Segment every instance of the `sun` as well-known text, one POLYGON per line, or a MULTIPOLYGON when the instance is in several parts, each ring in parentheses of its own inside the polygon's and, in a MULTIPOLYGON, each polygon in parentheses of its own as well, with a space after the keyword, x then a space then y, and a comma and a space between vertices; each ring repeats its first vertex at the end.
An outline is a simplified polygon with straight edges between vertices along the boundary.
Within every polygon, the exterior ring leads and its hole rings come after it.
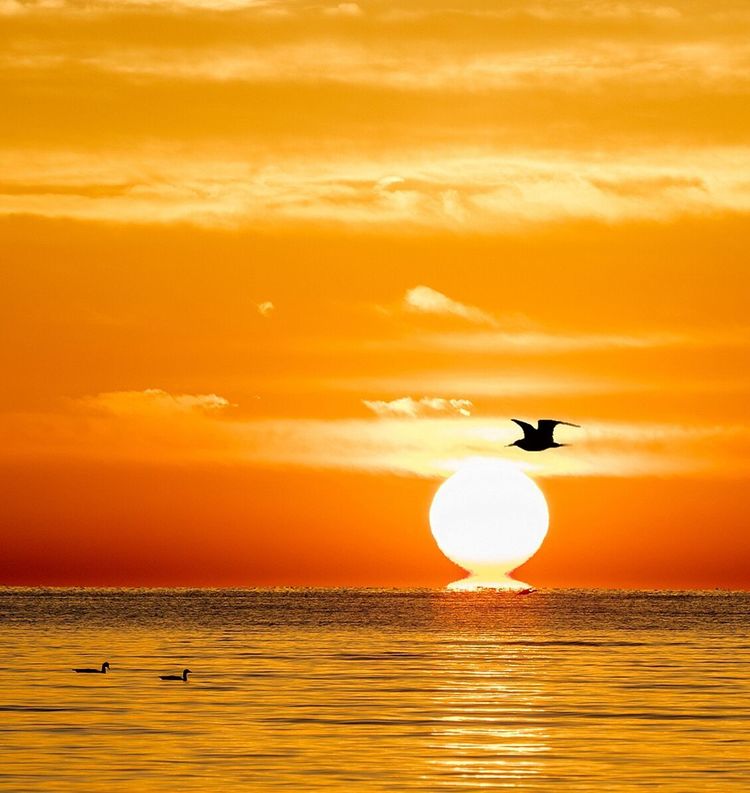
POLYGON ((476 589, 484 587, 502 589, 523 589, 529 586, 512 578, 509 574, 532 556, 540 547, 547 533, 549 516, 546 500, 537 484, 513 464, 493 459, 475 459, 467 462, 441 485, 435 495, 430 510, 430 525, 438 547, 450 560, 470 572, 468 577, 448 585, 453 589, 476 589))

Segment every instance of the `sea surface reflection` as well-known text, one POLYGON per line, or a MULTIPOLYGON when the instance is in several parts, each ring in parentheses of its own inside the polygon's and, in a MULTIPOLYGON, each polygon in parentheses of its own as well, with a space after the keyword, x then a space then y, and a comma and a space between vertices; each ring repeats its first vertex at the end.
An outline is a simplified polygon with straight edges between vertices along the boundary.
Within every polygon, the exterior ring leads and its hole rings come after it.
POLYGON ((542 687, 526 674, 524 654, 516 647, 495 653, 492 640, 474 641, 453 640, 445 646, 447 661, 435 700, 435 712, 439 715, 431 743, 433 774, 450 787, 516 787, 527 790, 544 772, 545 753, 549 751, 548 736, 541 717, 544 705, 542 687))
POLYGON ((0 590, 0 752, 0 790, 6 791, 274 791, 426 791, 482 789, 620 791, 656 787, 663 791, 745 791, 750 774, 750 643, 747 632, 750 597, 747 593, 538 592, 526 597, 494 592, 339 590, 4 590, 0 590), (110 675, 74 675, 71 666, 97 666, 106 659, 112 664, 110 675), (186 667, 195 671, 190 683, 162 683, 157 677, 186 667))

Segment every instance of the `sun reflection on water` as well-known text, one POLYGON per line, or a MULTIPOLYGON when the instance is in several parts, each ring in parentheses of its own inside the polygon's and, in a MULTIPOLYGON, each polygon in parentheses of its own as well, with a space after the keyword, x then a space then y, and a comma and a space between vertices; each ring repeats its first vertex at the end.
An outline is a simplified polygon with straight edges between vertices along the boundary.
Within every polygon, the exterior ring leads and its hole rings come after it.
POLYGON ((543 694, 541 686, 523 674, 524 658, 519 652, 509 651, 500 657, 494 651, 488 656, 486 642, 457 642, 447 649, 447 656, 454 659, 435 691, 434 708, 441 715, 431 737, 430 746, 433 753, 430 762, 442 788, 515 787, 543 773, 546 755, 550 750, 547 731, 542 724, 542 708, 543 694))

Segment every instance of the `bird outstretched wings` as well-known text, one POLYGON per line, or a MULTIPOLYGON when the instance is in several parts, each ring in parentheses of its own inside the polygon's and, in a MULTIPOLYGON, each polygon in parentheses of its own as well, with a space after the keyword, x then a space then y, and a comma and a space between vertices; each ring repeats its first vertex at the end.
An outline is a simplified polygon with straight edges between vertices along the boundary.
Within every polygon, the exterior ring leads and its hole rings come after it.
POLYGON ((580 427, 580 425, 577 425, 570 422, 556 420, 544 419, 540 419, 538 422, 538 429, 543 432, 552 432, 557 425, 565 425, 575 427, 580 427))
POLYGON ((556 426, 561 424, 576 427, 580 426, 570 422, 548 419, 539 419, 536 427, 529 423, 518 419, 511 420, 518 425, 524 433, 524 437, 508 445, 518 447, 526 451, 534 452, 543 451, 550 448, 556 448, 566 445, 558 443, 554 440, 553 433, 556 426))
POLYGON ((536 428, 531 424, 527 422, 521 420, 515 419, 510 419, 520 427, 523 432, 525 437, 532 435, 536 432, 536 428))
POLYGON ((577 427, 581 426, 569 422, 547 419, 540 419, 538 422, 538 432, 540 437, 550 439, 548 440, 552 441, 555 427, 559 425, 564 425, 577 427))

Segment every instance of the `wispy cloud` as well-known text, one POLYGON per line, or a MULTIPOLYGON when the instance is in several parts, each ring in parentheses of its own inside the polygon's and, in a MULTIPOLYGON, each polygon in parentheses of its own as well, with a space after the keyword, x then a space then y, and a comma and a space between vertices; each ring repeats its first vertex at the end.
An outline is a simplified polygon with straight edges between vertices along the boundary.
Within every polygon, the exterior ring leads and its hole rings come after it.
POLYGON ((506 446, 518 436, 518 429, 505 417, 466 416, 467 400, 434 399, 385 402, 368 405, 377 418, 331 419, 274 418, 250 420, 221 415, 230 402, 214 394, 172 395, 161 390, 110 392, 72 402, 68 410, 54 414, 0 414, 0 457, 27 456, 123 460, 154 463, 223 463, 389 472, 398 475, 440 478, 448 475, 469 458, 477 456, 503 457, 539 477, 578 476, 739 476, 747 469, 750 427, 743 425, 608 422, 582 415, 571 416, 582 428, 558 427, 559 441, 572 444, 549 453, 531 455, 506 446))
POLYGON ((136 13, 146 13, 157 9, 163 12, 197 11, 218 12, 254 11, 261 13, 268 9, 285 6, 284 0, 93 0, 82 5, 76 0, 0 0, 0 14, 14 15, 56 12, 64 14, 119 14, 124 9, 136 13))
POLYGON ((473 408, 473 403, 466 399, 449 399, 438 397, 423 397, 417 400, 407 396, 389 401, 377 400, 363 400, 363 404, 378 416, 383 417, 398 417, 415 418, 443 413, 451 415, 467 417, 471 415, 473 408))
POLYGON ((744 444, 750 436, 750 430, 743 426, 696 426, 611 423, 576 417, 584 426, 580 429, 563 427, 558 430, 561 441, 572 444, 549 454, 531 455, 505 446, 518 436, 517 428, 504 418, 468 418, 458 421, 434 417, 417 421, 404 417, 384 417, 377 421, 356 419, 329 421, 294 420, 238 425, 237 432, 255 440, 245 445, 248 460, 277 465, 293 465, 390 472, 401 475, 440 478, 447 476, 469 458, 483 456, 506 459, 538 477, 603 476, 739 476, 748 459, 744 444))
POLYGON ((183 414, 195 411, 213 412, 229 407, 231 403, 225 398, 215 394, 173 394, 161 389, 151 388, 140 391, 127 391, 107 392, 91 397, 85 397, 77 400, 77 404, 85 408, 108 412, 115 415, 183 414))
POLYGON ((480 397, 502 398, 540 396, 591 395, 611 393, 624 393, 654 388, 654 384, 572 373, 561 376, 552 373, 542 374, 531 373, 523 374, 508 370, 493 372, 464 370, 460 371, 426 370, 391 376, 350 377, 325 381, 325 387, 340 391, 397 394, 405 391, 420 393, 436 392, 465 394, 468 399, 475 400, 480 397))
POLYGON ((572 334, 541 332, 492 332, 441 334, 422 335, 413 339, 414 344, 425 349, 436 349, 482 353, 504 353, 516 351, 521 354, 569 352, 574 351, 610 349, 640 349, 663 346, 670 346, 684 342, 688 338, 673 334, 645 334, 641 335, 615 334, 592 334, 588 333, 572 334))
POLYGON ((720 332, 709 329, 697 330, 644 332, 639 334, 625 333, 587 333, 555 332, 542 330, 513 332, 509 331, 486 331, 415 334, 400 339, 384 341, 383 346, 410 349, 457 351, 486 354, 504 354, 516 352, 520 354, 544 354, 604 350, 631 350, 678 347, 715 347, 745 345, 750 341, 750 331, 744 327, 732 331, 720 332))
POLYGON ((265 16, 270 25, 262 47, 240 46, 231 31, 225 28, 225 42, 217 46, 216 37, 200 46, 190 41, 170 42, 157 48, 144 42, 139 46, 91 40, 83 53, 65 46, 60 39, 48 39, 42 57, 29 58, 27 50, 9 51, 0 60, 0 66, 31 69, 52 65, 63 67, 73 64, 104 75, 133 75, 146 80, 175 79, 199 82, 278 83, 293 80, 304 86, 317 82, 416 92, 497 91, 524 92, 554 85, 564 78, 570 90, 587 91, 624 84, 639 88, 670 85, 678 74, 693 87, 747 86, 747 77, 741 74, 750 57, 750 47, 741 40, 692 37, 686 41, 591 38, 583 46, 580 40, 507 41, 507 36, 499 37, 504 46, 489 47, 485 37, 477 37, 473 48, 462 45, 460 40, 445 36, 439 49, 425 43, 421 36, 394 35, 393 26, 364 27, 376 36, 360 39, 345 22, 364 16, 357 3, 342 3, 323 10, 323 17, 332 30, 312 32, 308 37, 278 37, 279 18, 265 16), (408 41, 408 58, 402 51, 408 41))
POLYGON ((750 85, 749 13, 742 3, 718 4, 704 0, 657 3, 595 0, 449 3, 420 0, 406 4, 273 0, 1 0, 0 82, 3 86, 4 151, 0 151, 0 214, 25 214, 125 222, 195 222, 213 226, 327 221, 497 231, 516 224, 584 218, 612 222, 635 219, 661 220, 716 212, 749 213, 747 96, 750 85), (99 112, 86 98, 106 95, 108 112, 99 112), (158 41, 148 32, 159 27, 158 41))
MULTIPOLYGON (((361 225, 394 224, 479 231, 511 230, 522 224, 577 218, 613 221, 633 219, 667 220, 681 216, 750 211, 750 187, 743 175, 750 167, 750 146, 697 151, 651 150, 615 159, 570 152, 469 153, 457 148, 412 152, 402 149, 392 155, 401 177, 382 187, 382 165, 353 157, 308 156, 269 162, 247 162, 240 157, 225 159, 196 147, 188 160, 149 152, 114 151, 94 162, 87 154, 35 151, 21 158, 18 150, 0 150, 0 166, 5 174, 0 199, 0 215, 23 213, 57 217, 119 221, 189 221, 212 226, 332 221, 361 225)), ((477 324, 496 325, 496 319, 477 307, 466 305, 428 286, 419 284, 405 297, 404 308, 413 312, 452 314, 477 324)))
POLYGON ((343 2, 333 6, 329 7, 325 9, 324 13, 330 16, 357 17, 363 14, 362 8, 356 2, 343 2))
POLYGON ((508 328, 504 330, 456 330, 449 332, 410 332, 398 337, 374 339, 366 343, 371 350, 420 351, 476 354, 485 356, 514 355, 524 356, 539 355, 558 355, 583 352, 669 349, 667 348, 700 349, 742 347, 750 344, 750 328, 743 326, 728 329, 706 328, 687 328, 646 331, 638 333, 626 332, 587 332, 557 331, 541 327, 525 316, 510 317, 502 323, 508 328))
POLYGON ((458 317, 476 324, 496 325, 497 323, 493 316, 477 307, 459 302, 438 291, 422 284, 406 291, 403 301, 403 305, 406 311, 416 313, 458 317))
POLYGON ((265 318, 269 318, 274 311, 275 307, 274 303, 270 301, 264 301, 257 304, 257 309, 260 315, 265 318))

